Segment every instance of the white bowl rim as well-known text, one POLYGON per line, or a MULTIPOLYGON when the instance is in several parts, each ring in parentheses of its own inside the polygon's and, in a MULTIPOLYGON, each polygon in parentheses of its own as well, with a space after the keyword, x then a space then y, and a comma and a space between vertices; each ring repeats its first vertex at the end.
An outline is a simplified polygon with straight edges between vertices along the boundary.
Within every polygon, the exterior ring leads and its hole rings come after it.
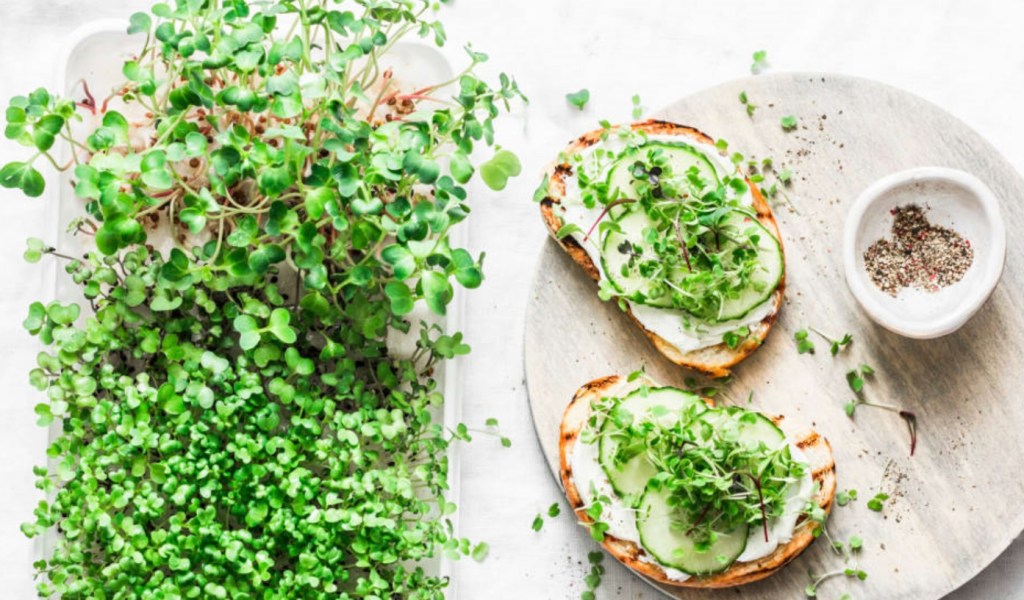
POLYGON ((944 167, 917 167, 885 176, 868 187, 857 197, 847 215, 844 231, 843 258, 847 284, 854 296, 871 318, 887 329, 907 337, 922 339, 939 337, 956 331, 980 309, 996 286, 1003 272, 1006 250, 1006 231, 998 200, 990 188, 975 176, 960 170, 944 167), (869 289, 867 275, 857 268, 857 233, 867 210, 873 203, 893 189, 919 181, 949 182, 967 190, 977 199, 983 211, 990 233, 989 239, 985 242, 991 250, 991 259, 983 266, 980 282, 969 291, 956 309, 938 319, 923 323, 910 323, 894 314, 875 299, 869 289))

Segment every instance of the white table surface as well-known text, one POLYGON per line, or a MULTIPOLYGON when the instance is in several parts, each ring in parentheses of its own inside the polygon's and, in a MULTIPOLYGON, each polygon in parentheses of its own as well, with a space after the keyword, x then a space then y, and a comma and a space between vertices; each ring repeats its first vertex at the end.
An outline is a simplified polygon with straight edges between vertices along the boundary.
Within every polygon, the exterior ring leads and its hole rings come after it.
MULTIPOLYGON (((594 548, 585 531, 564 513, 535 534, 529 527, 535 515, 563 497, 542 458, 528 412, 522 362, 524 310, 535 259, 545 234, 530 198, 542 166, 573 136, 594 126, 598 119, 629 120, 631 94, 640 92, 645 106, 655 109, 685 95, 748 73, 753 50, 767 49, 772 70, 837 72, 876 79, 917 93, 960 117, 995 145, 1020 170, 1024 170, 1024 136, 1020 136, 1024 71, 1024 45, 1019 42, 1024 3, 1007 0, 865 0, 828 4, 814 0, 786 1, 684 2, 677 0, 457 0, 445 12, 452 51, 467 40, 492 56, 485 72, 513 72, 532 103, 498 125, 499 140, 521 156, 525 173, 499 196, 477 188, 470 240, 473 249, 487 251, 485 285, 468 296, 465 331, 473 350, 463 369, 464 419, 473 424, 495 416, 515 444, 507 451, 489 439, 478 439, 461 456, 461 534, 490 542, 491 554, 482 565, 466 560, 455 569, 460 599, 578 599, 587 568, 586 552, 594 548), (582 87, 591 89, 592 101, 582 113, 566 105, 564 94, 582 87)), ((0 407, 0 597, 18 600, 34 597, 31 564, 39 549, 17 530, 39 499, 30 467, 43 462, 47 431, 34 425, 33 407, 40 397, 26 382, 37 347, 20 325, 29 304, 52 289, 53 270, 21 261, 25 237, 47 235, 43 204, 4 190, 0 193, 0 258, 5 278, 0 290, 0 381, 8 392, 0 407)), ((61 44, 76 27, 95 18, 124 17, 151 4, 148 0, 0 0, 0 101, 51 82, 61 44)), ((949 599, 1024 598, 1024 543, 1019 540, 1001 558, 949 599)), ((605 561, 609 568, 598 598, 656 598, 656 594, 615 563, 605 561)), ((22 155, 7 141, 0 143, 0 165, 22 155)), ((823 588, 822 597, 837 597, 847 586, 836 581, 823 588)))

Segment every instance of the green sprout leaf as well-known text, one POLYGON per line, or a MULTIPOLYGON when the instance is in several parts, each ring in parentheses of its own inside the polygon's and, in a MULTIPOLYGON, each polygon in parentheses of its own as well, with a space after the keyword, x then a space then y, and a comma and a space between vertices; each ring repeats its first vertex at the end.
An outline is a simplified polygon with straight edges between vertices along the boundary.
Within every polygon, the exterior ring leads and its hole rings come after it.
POLYGON ((752 62, 750 70, 752 74, 759 74, 767 68, 767 52, 764 50, 754 51, 752 58, 752 62))
POLYGON ((43 241, 37 238, 28 238, 26 250, 23 255, 24 261, 31 263, 37 263, 45 252, 49 251, 43 241))
POLYGON ((410 313, 413 309, 415 304, 415 300, 410 289, 406 284, 399 281, 387 283, 385 288, 385 292, 389 299, 391 304, 391 311, 398 316, 402 316, 410 313))
POLYGON ((28 197, 40 197, 45 189, 45 181, 42 175, 28 163, 18 162, 12 162, 5 165, 0 170, 0 185, 7 188, 21 189, 28 197))
POLYGON ((296 332, 289 324, 291 319, 291 315, 289 311, 283 308, 276 308, 271 312, 268 330, 280 341, 287 344, 291 344, 295 342, 297 338, 296 332))
POLYGON ((497 152, 491 159, 480 166, 480 173, 481 177, 487 186, 496 191, 501 191, 506 187, 508 179, 519 175, 521 171, 521 165, 517 156, 510 151, 502 149, 497 152))
POLYGON ((437 271, 427 271, 422 274, 420 282, 422 293, 427 305, 435 314, 442 315, 446 314, 446 308, 451 299, 453 291, 448 279, 441 273, 437 271))
POLYGON ((131 15, 127 32, 129 34, 146 33, 148 35, 152 27, 152 21, 148 14, 141 12, 137 12, 131 15))
POLYGON ((588 89, 584 88, 576 92, 570 93, 566 95, 567 102, 573 106, 582 111, 590 99, 590 93, 588 89))
POLYGON ((884 508, 884 502, 890 498, 890 495, 880 492, 867 501, 867 505, 869 509, 875 512, 882 512, 884 508))

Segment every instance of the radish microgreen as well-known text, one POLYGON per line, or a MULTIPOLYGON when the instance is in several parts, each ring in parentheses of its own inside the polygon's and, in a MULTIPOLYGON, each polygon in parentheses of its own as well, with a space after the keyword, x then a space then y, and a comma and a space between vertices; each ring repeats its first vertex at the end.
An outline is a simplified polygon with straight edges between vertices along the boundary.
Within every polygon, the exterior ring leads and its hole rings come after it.
POLYGON ((849 346, 853 340, 852 334, 847 333, 840 337, 833 337, 810 325, 808 329, 820 336, 828 342, 830 347, 830 354, 834 357, 838 355, 840 351, 849 346))
POLYGON ((766 50, 758 50, 753 53, 752 58, 752 63, 750 68, 751 74, 759 74, 767 69, 767 54, 766 50))
POLYGON ((837 492, 836 497, 836 502, 838 506, 845 506, 851 502, 857 499, 858 494, 856 489, 848 489, 848 490, 837 492))
POLYGON ((566 94, 566 100, 573 106, 582 111, 590 99, 590 93, 588 89, 584 88, 576 92, 566 94))
POLYGON ((865 399, 863 393, 866 378, 875 375, 875 369, 867 364, 861 364, 859 368, 851 370, 846 373, 847 384, 856 396, 844 405, 844 411, 849 418, 854 418, 857 408, 861 406, 873 407, 896 413, 906 424, 908 431, 910 443, 910 457, 915 454, 917 442, 917 417, 913 412, 891 404, 871 401, 865 399))
POLYGON ((797 350, 799 354, 814 353, 815 349, 814 343, 809 338, 808 330, 801 329, 794 332, 794 339, 796 342, 797 350))
POLYGON ((633 95, 631 99, 632 105, 632 118, 636 120, 640 119, 643 114, 644 108, 641 104, 641 99, 639 95, 633 95))
POLYGON ((788 115, 784 116, 780 119, 780 124, 783 130, 788 132, 793 130, 797 128, 797 121, 796 116, 788 115))
POLYGON ((879 492, 867 501, 867 507, 874 512, 882 512, 884 508, 884 504, 890 497, 887 493, 879 492))
POLYGON ((587 589, 581 593, 580 600, 595 600, 595 591, 600 585, 606 568, 602 565, 604 554, 600 551, 592 551, 588 553, 588 562, 590 565, 590 573, 584 577, 584 583, 587 589))
POLYGON ((753 117, 754 114, 757 108, 757 106, 750 102, 746 91, 741 91, 739 95, 739 100, 742 105, 744 105, 746 112, 749 117, 753 117))

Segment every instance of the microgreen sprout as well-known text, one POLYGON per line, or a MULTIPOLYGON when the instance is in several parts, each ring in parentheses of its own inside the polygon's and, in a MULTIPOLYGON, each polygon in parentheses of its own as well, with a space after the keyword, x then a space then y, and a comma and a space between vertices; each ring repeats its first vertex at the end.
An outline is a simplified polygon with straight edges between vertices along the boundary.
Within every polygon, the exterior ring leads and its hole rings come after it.
MULTIPOLYGON (((688 377, 684 379, 684 384, 687 390, 692 392, 700 396, 716 400, 720 398, 725 400, 730 404, 735 404, 732 398, 726 390, 728 385, 732 380, 732 376, 724 376, 713 380, 709 383, 706 379, 699 380, 694 377, 688 377)), ((751 399, 754 391, 750 391, 750 397, 751 399)))
POLYGON ((780 124, 783 130, 788 132, 793 130, 797 128, 797 121, 796 116, 788 115, 784 116, 780 119, 780 124))
POLYGON ((750 102, 746 91, 741 91, 739 95, 739 100, 742 105, 744 105, 746 112, 749 117, 753 117, 754 114, 757 108, 757 106, 750 102))
POLYGON ((829 343, 831 356, 836 357, 839 353, 839 352, 849 346, 853 340, 852 334, 846 333, 840 337, 833 337, 810 325, 808 329, 823 338, 829 343))
POLYGON ((573 106, 582 111, 590 99, 590 93, 588 89, 584 88, 578 91, 566 94, 566 100, 573 106))
POLYGON ((726 332, 723 336, 723 342, 731 349, 735 349, 745 340, 750 336, 751 332, 750 327, 744 326, 737 329, 726 332))
POLYGON ((884 508, 884 504, 890 497, 889 495, 883 492, 879 492, 867 501, 867 507, 874 512, 882 512, 884 508))
POLYGON ((767 54, 766 50, 758 50, 753 53, 752 58, 752 63, 750 68, 751 74, 759 74, 767 68, 767 54))
POLYGON ((891 404, 865 400, 863 393, 866 378, 875 375, 875 369, 867 364, 861 364, 859 368, 848 371, 846 377, 848 385, 856 396, 844 405, 844 411, 849 418, 854 418, 856 410, 860 406, 874 407, 896 413, 905 423, 907 427, 910 441, 910 457, 915 454, 917 442, 917 417, 913 412, 891 404))
POLYGON ((856 489, 850 489, 838 492, 836 495, 836 502, 838 506, 845 506, 851 502, 857 500, 858 493, 856 489))
POLYGON ((632 105, 632 118, 636 120, 640 119, 643 114, 644 108, 641 104, 641 99, 639 95, 633 95, 631 99, 632 105))
POLYGON ((840 576, 844 576, 848 578, 855 578, 862 581, 867 579, 868 575, 866 572, 857 568, 845 568, 816 576, 812 573, 810 574, 811 582, 805 588, 804 592, 807 597, 817 597, 819 587, 826 581, 832 578, 840 576))
POLYGON ((809 339, 808 331, 804 329, 799 329, 794 334, 794 339, 796 342, 797 350, 799 354, 814 353, 815 349, 813 341, 809 339))
POLYGON ((601 551, 592 551, 588 553, 588 561, 590 565, 590 571, 584 578, 584 583, 587 589, 581 593, 580 600, 595 600, 595 591, 600 585, 606 568, 602 564, 604 556, 601 551))
POLYGON ((646 364, 642 364, 639 369, 633 371, 627 375, 627 382, 631 383, 636 381, 646 376, 646 364))

